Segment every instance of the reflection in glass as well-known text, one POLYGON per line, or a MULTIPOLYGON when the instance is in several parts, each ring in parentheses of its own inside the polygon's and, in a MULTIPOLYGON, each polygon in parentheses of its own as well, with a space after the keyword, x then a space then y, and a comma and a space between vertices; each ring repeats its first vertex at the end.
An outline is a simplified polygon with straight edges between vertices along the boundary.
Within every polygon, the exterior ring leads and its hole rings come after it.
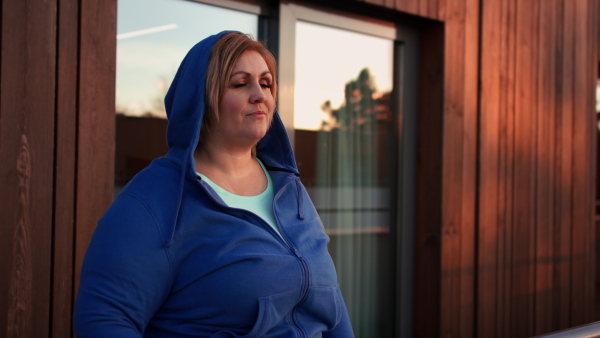
POLYGON ((394 244, 391 225, 394 215, 390 207, 395 189, 392 169, 395 164, 394 137, 391 89, 393 81, 393 41, 305 22, 298 22, 296 27, 295 118, 295 151, 302 179, 321 217, 331 239, 330 252, 336 264, 339 281, 357 337, 387 337, 393 334, 394 312, 394 244))
POLYGON ((149 164, 153 159, 164 155, 168 150, 165 137, 167 125, 166 116, 163 100, 178 67, 188 50, 199 41, 210 35, 226 30, 238 30, 257 37, 258 27, 258 15, 182 0, 118 0, 116 100, 115 197, 119 193, 121 188, 138 172, 149 164))
POLYGON ((117 71, 116 112, 132 116, 150 116, 165 117, 163 98, 181 61, 187 52, 194 44, 208 36, 223 30, 237 30, 257 36, 258 19, 256 15, 183 0, 118 0, 117 44, 117 71))

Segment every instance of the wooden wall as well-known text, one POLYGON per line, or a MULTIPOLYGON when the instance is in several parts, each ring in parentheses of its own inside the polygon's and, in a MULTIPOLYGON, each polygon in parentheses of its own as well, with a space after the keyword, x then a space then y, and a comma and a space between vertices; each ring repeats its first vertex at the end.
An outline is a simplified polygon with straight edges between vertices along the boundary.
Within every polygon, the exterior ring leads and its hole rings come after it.
POLYGON ((504 1, 483 1, 480 109, 479 195, 478 236, 478 333, 487 337, 524 337, 590 322, 599 318, 594 314, 595 274, 595 228, 594 224, 596 132, 595 91, 598 62, 598 2, 586 0, 504 1))
POLYGON ((0 61, 0 229, 0 337, 69 337, 71 333, 71 311, 82 258, 97 220, 112 200, 114 141, 114 88, 116 19, 116 5, 115 1, 89 0, 2 0, 0 12, 1 21, 0 40, 2 45, 0 61))
MULTIPOLYGON (((366 0, 371 3, 442 21, 444 25, 444 89, 441 221, 438 240, 432 240, 430 231, 417 239, 417 252, 436 252, 431 243, 439 243, 439 302, 416 305, 417 336, 470 337, 526 337, 598 320, 600 314, 594 314, 596 250, 594 221, 596 124, 594 89, 598 72, 599 10, 597 0, 366 0)), ((417 281, 417 295, 438 290, 420 290, 422 284, 417 281)), ((418 224, 417 236, 431 225, 418 224)))

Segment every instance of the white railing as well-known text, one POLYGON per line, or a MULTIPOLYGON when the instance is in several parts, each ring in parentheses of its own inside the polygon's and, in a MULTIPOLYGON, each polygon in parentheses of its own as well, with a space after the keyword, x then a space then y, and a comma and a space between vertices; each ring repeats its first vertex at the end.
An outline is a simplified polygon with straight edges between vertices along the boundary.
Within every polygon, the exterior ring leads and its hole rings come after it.
POLYGON ((567 338, 565 337, 574 338, 589 338, 600 337, 600 322, 596 322, 587 324, 567 329, 546 334, 535 337, 537 338, 567 338))

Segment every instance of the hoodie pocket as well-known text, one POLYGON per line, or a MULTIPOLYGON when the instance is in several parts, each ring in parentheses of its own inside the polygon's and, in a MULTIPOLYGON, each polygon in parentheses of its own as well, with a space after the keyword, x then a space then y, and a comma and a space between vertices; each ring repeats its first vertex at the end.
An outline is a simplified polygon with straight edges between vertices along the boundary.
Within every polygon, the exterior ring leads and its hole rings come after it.
POLYGON ((306 330, 319 331, 327 331, 331 330, 337 326, 341 320, 343 303, 341 293, 339 289, 335 287, 311 287, 309 292, 306 298, 298 309, 297 317, 299 322, 303 325, 306 330))
POLYGON ((239 335, 227 330, 220 331, 211 336, 213 338, 242 338, 261 337, 271 329, 279 324, 293 309, 299 297, 300 290, 295 290, 260 298, 258 301, 258 314, 254 325, 250 331, 244 335, 239 335))

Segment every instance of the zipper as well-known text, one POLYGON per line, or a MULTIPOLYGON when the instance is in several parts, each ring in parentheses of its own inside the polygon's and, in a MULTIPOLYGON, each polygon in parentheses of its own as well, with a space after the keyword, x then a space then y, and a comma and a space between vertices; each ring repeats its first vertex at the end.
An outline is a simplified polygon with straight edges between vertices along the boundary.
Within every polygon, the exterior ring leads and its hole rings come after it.
POLYGON ((304 284, 302 290, 301 295, 298 301, 292 310, 290 314, 290 321, 293 325, 298 331, 301 338, 305 338, 305 334, 298 324, 295 319, 295 314, 298 308, 304 300, 308 292, 309 286, 309 273, 308 266, 306 262, 302 256, 298 256, 303 268, 304 272, 304 284))
MULTIPOLYGON (((210 191, 206 191, 210 197, 215 203, 223 208, 234 210, 251 215, 256 221, 272 235, 275 237, 290 250, 290 252, 299 257, 297 251, 289 242, 285 235, 277 217, 273 210, 274 217, 281 233, 281 235, 276 232, 266 221, 259 216, 249 210, 231 207, 225 204, 213 196, 213 195, 210 191)), ((201 180, 198 176, 197 180, 201 187, 206 190, 206 187, 203 186, 204 182, 201 183, 201 180)), ((277 192, 281 191, 283 187, 284 187, 291 182, 286 182, 282 186, 277 192)), ((273 202, 278 194, 274 193, 273 202)))
MULTIPOLYGON (((208 191, 208 194, 212 200, 222 207, 250 214, 254 218, 275 237, 287 247, 290 252, 294 254, 300 262, 302 267, 304 280, 300 296, 290 314, 290 321, 297 330, 301 338, 306 337, 302 329, 301 329, 294 316, 297 310, 297 309, 304 300, 308 292, 310 276, 309 272, 308 265, 297 249, 288 240, 284 230, 280 225, 280 220, 273 209, 273 214, 281 235, 278 234, 267 222, 257 215, 249 210, 229 207, 218 200, 208 191)), ((272 207, 274 208, 275 201, 281 193, 282 190, 296 178, 292 176, 286 180, 275 193, 274 191, 272 207)), ((200 183, 201 179, 198 178, 199 184, 202 186, 207 183, 200 183)))
MULTIPOLYGON (((283 229, 280 225, 279 219, 274 209, 273 211, 274 217, 279 228, 282 236, 284 240, 288 246, 293 252, 302 265, 303 273, 304 280, 300 297, 292 310, 289 315, 290 321, 299 333, 300 338, 304 338, 305 335, 299 324, 297 322, 295 318, 295 314, 300 304, 304 301, 307 294, 308 293, 310 277, 308 266, 305 260, 300 254, 298 250, 290 244, 283 229)), ((285 187, 293 181, 297 181, 295 177, 291 176, 291 178, 287 178, 285 182, 277 191, 274 195, 273 200, 273 209, 274 207, 275 201, 279 196, 284 187, 285 187)))

